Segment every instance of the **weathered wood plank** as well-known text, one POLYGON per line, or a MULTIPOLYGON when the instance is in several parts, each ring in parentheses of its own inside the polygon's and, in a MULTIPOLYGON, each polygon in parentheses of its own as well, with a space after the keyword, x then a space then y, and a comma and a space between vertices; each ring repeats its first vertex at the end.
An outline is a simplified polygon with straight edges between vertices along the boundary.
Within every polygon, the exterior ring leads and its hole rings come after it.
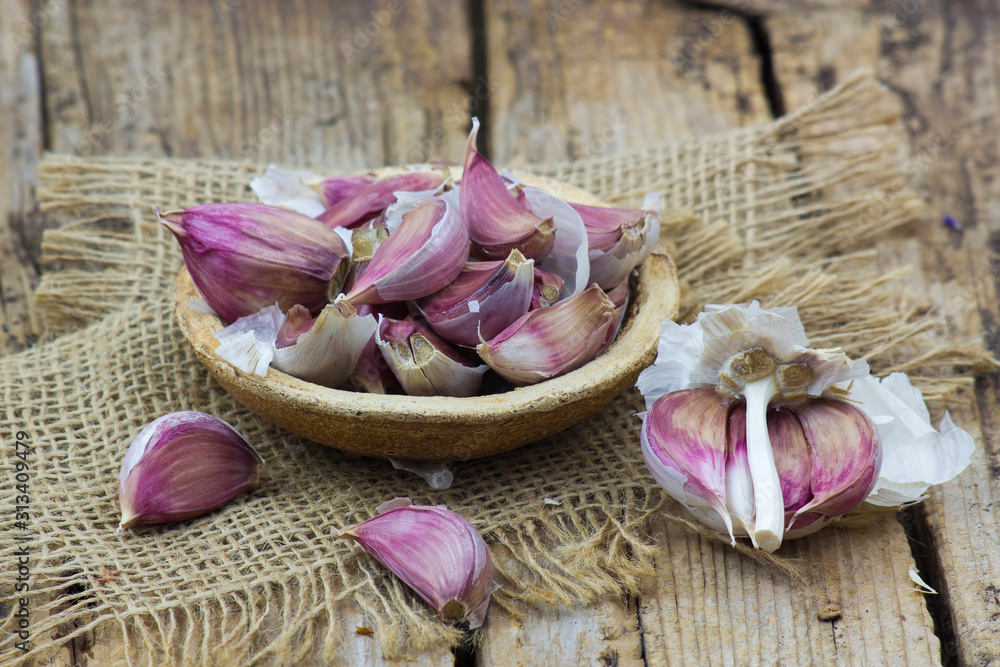
POLYGON ((657 2, 618 3, 606 1, 495 0, 486 4, 489 79, 497 85, 491 101, 492 154, 497 164, 550 162, 618 153, 655 143, 719 131, 767 118, 768 106, 759 78, 760 64, 745 24, 734 14, 657 2))
POLYGON ((30 294, 37 277, 35 267, 28 258, 22 234, 26 224, 35 219, 32 192, 38 158, 42 148, 41 116, 40 112, 41 86, 36 48, 37 24, 44 24, 47 15, 43 9, 34 10, 33 3, 20 0, 3 0, 0 4, 0 40, 0 117, 3 121, 0 125, 0 354, 7 354, 22 349, 34 339, 38 331, 30 301, 30 294))
POLYGON ((492 610, 484 627, 483 639, 476 656, 478 665, 502 665, 512 667, 532 667, 536 665, 571 665, 601 667, 616 665, 623 667, 642 667, 641 640, 634 600, 622 600, 608 603, 600 603, 579 609, 532 612, 520 621, 499 610, 492 610))
POLYGON ((808 537, 784 543, 778 554, 794 560, 802 575, 801 581, 754 563, 722 543, 710 543, 680 527, 663 523, 657 527, 663 549, 656 563, 658 577, 642 595, 640 612, 649 665, 870 665, 937 665, 939 648, 922 599, 908 580, 908 568, 912 564, 901 525, 891 516, 881 516, 870 527, 846 529, 829 528, 808 537))
MULTIPOLYGON (((1000 309, 997 265, 993 259, 1000 233, 1000 224, 993 213, 1000 204, 1000 150, 992 139, 1000 134, 1000 126, 993 112, 1000 100, 996 74, 1000 53, 996 32, 999 26, 991 7, 984 3, 929 1, 859 9, 778 14, 765 20, 774 49, 775 72, 787 96, 794 101, 798 82, 831 82, 857 64, 877 62, 877 72, 900 97, 912 156, 905 166, 911 185, 925 192, 929 214, 918 230, 914 249, 887 243, 881 253, 893 265, 906 256, 921 263, 924 270, 915 277, 925 289, 910 292, 934 313, 940 325, 935 334, 940 342, 984 339, 994 352, 1000 351, 1000 309), (953 216, 964 228, 958 232, 941 224, 946 215, 953 216)), ((994 504, 1000 494, 997 377, 993 376, 978 383, 975 406, 969 400, 953 407, 953 418, 981 442, 969 469, 955 482, 933 492, 923 508, 929 525, 929 547, 938 562, 939 585, 951 617, 943 619, 944 655, 971 666, 1000 660, 1000 578, 1000 532, 996 524, 994 504)))

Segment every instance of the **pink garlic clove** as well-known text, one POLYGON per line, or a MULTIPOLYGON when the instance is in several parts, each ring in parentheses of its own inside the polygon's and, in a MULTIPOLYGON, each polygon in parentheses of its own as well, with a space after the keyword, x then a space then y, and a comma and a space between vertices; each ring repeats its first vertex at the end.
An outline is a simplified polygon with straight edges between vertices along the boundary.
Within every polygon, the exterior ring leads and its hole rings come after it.
POLYGON ((459 623, 468 623, 470 629, 479 628, 484 622, 493 589, 493 570, 489 551, 481 535, 466 519, 442 506, 415 506, 406 498, 394 500, 380 507, 377 516, 340 532, 338 536, 355 541, 370 555, 380 562, 422 598, 443 620, 459 623))
POLYGON ((120 473, 118 494, 122 514, 119 530, 137 525, 180 521, 201 516, 224 505, 236 497, 257 487, 259 483, 259 468, 263 460, 253 447, 231 426, 217 417, 202 412, 184 411, 164 415, 147 425, 131 443, 124 457, 120 473))

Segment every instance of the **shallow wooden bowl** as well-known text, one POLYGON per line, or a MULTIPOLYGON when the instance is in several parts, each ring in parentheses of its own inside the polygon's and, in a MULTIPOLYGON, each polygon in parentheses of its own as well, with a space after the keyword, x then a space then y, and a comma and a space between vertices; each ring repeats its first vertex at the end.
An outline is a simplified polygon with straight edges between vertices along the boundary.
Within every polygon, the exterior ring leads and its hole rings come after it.
POLYGON ((265 378, 240 371, 214 354, 218 343, 213 334, 224 327, 218 316, 192 311, 187 304, 200 296, 187 271, 182 269, 175 284, 174 305, 177 320, 200 361, 229 393, 256 414, 289 431, 316 442, 358 454, 384 458, 435 461, 465 460, 496 454, 545 438, 578 422, 604 406, 634 384, 640 371, 654 361, 662 318, 676 316, 679 296, 675 266, 661 246, 639 268, 626 318, 616 341, 599 357, 574 372, 534 385, 487 396, 466 398, 381 395, 327 388, 301 380, 270 368, 265 378))

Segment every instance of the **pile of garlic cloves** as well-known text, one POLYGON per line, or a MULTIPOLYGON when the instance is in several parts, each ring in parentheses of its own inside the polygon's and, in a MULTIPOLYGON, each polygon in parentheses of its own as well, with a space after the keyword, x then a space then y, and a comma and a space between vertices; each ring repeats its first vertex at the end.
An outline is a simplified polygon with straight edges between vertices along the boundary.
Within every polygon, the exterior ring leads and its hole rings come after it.
POLYGON ((866 362, 851 360, 838 349, 811 349, 795 308, 762 309, 756 301, 748 305, 708 306, 690 326, 663 320, 657 360, 639 376, 638 387, 647 401, 641 432, 642 453, 653 478, 700 523, 734 540, 747 536, 756 548, 773 552, 786 540, 808 535, 866 503, 884 508, 921 502, 928 487, 951 480, 968 466, 975 443, 970 435, 953 424, 947 413, 935 430, 921 394, 903 373, 894 373, 880 380, 871 376, 866 362))
POLYGON ((319 176, 273 168, 250 184, 262 203, 213 203, 156 215, 179 241, 188 271, 208 306, 228 325, 216 334, 219 356, 245 372, 265 375, 270 367, 317 384, 377 393, 403 392, 411 395, 472 396, 482 393, 484 377, 494 375, 515 386, 532 384, 575 370, 603 352, 615 338, 628 304, 630 274, 652 251, 659 237, 658 197, 652 192, 641 210, 605 208, 569 202, 498 172, 476 149, 479 122, 474 119, 459 183, 446 170, 429 166, 378 178, 354 175, 319 176))

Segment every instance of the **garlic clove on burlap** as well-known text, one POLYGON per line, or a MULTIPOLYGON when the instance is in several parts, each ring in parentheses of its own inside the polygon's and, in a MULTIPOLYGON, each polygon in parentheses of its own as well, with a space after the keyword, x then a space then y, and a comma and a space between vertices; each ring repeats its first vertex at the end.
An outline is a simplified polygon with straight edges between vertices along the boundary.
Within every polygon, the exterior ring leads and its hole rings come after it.
POLYGON ((386 362, 407 394, 417 396, 442 396, 465 397, 477 395, 488 366, 474 363, 460 350, 439 336, 412 316, 401 320, 382 318, 379 323, 376 340, 386 362))
POLYGON ((556 228, 551 218, 542 218, 530 212, 511 195, 503 179, 490 162, 475 149, 479 126, 478 118, 472 118, 473 126, 468 139, 467 149, 459 192, 461 212, 467 224, 472 245, 472 255, 475 259, 490 260, 504 260, 512 249, 518 249, 526 258, 542 261, 552 250, 556 235, 556 228))
POLYGON ((379 216, 383 211, 397 200, 396 191, 421 191, 436 188, 444 182, 445 178, 441 172, 434 170, 408 172, 387 176, 359 189, 349 196, 339 201, 317 216, 317 220, 328 227, 354 227, 379 216))
POLYGON ((445 199, 433 197, 403 216, 401 224, 374 251, 366 269, 343 299, 344 307, 368 304, 379 304, 416 299, 435 292, 449 284, 461 271, 468 257, 468 234, 459 213, 445 199))
POLYGON ((593 285, 577 296, 565 299, 554 305, 528 312, 491 340, 482 342, 477 348, 478 355, 503 378, 516 385, 529 385, 567 373, 578 368, 594 358, 605 342, 608 330, 613 324, 615 306, 598 286, 593 285))
MULTIPOLYGON (((910 465, 908 474, 945 458, 954 463, 942 477, 949 479, 963 469, 962 453, 967 454, 971 439, 950 424, 947 434, 941 436, 928 425, 889 408, 884 400, 880 406, 887 414, 868 413, 852 401, 856 387, 878 388, 865 363, 852 361, 838 350, 811 350, 795 308, 762 309, 755 302, 747 306, 708 307, 691 326, 664 321, 657 361, 640 375, 638 386, 648 402, 642 429, 642 445, 648 468, 668 493, 689 507, 699 521, 732 537, 748 535, 756 547, 773 552, 783 540, 806 535, 859 506, 871 495, 877 498, 884 448, 900 449, 901 455, 927 459, 920 465, 910 465), (700 429, 696 412, 712 418, 739 413, 728 426, 742 431, 743 445, 708 424, 700 429), (895 420, 908 426, 902 438, 876 427, 895 420), (915 424, 931 439, 922 447, 914 447, 911 428, 915 424), (887 435, 893 435, 897 441, 886 445, 887 435)), ((924 491, 927 483, 916 483, 924 491)))
POLYGON ((339 532, 338 536, 355 541, 370 555, 380 562, 414 591, 444 620, 459 623, 468 623, 470 629, 479 628, 484 622, 493 589, 493 570, 489 551, 481 535, 466 519, 442 506, 416 506, 407 498, 397 498, 378 507, 379 515, 339 532))
POLYGON ((311 218, 287 209, 248 203, 213 203, 165 213, 155 209, 158 220, 172 232, 180 244, 186 265, 193 281, 210 306, 228 323, 257 311, 276 301, 284 311, 299 303, 317 314, 338 291, 347 272, 349 251, 341 237, 311 218))
POLYGON ((122 462, 118 492, 122 516, 118 530, 138 525, 179 521, 204 515, 224 505, 236 497, 257 487, 259 483, 259 468, 263 460, 253 447, 231 426, 215 416, 200 412, 184 411, 163 415, 146 426, 131 443, 122 462))
POLYGON ((526 258, 515 248, 505 261, 467 263, 457 278, 442 290, 413 302, 433 330, 451 343, 467 347, 475 347, 482 338, 492 338, 528 311, 534 286, 534 262, 526 258))

